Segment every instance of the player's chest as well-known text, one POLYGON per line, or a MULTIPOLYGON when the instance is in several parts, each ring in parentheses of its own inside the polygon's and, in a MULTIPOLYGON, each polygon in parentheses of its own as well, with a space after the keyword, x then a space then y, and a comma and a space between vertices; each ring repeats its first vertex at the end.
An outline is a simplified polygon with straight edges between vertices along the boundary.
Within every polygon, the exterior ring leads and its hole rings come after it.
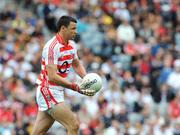
POLYGON ((66 51, 61 51, 59 54, 58 61, 58 65, 60 65, 65 62, 68 62, 69 64, 72 63, 73 60, 75 55, 75 51, 73 50, 70 50, 66 51))

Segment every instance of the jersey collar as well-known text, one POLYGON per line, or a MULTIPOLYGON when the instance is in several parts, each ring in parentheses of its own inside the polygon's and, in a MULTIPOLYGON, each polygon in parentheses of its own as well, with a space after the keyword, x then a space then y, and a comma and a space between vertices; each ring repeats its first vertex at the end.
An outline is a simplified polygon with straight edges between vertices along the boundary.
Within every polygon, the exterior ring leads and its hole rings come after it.
POLYGON ((65 45, 66 45, 64 41, 58 32, 56 35, 56 37, 60 44, 65 45))

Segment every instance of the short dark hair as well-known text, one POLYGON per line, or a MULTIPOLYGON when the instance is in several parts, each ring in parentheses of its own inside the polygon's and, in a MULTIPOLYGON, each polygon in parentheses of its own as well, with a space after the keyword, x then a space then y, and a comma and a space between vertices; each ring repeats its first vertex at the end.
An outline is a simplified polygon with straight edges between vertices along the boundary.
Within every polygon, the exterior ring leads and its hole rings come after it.
POLYGON ((60 17, 60 18, 57 23, 57 30, 59 31, 62 26, 68 27, 68 26, 70 23, 71 22, 77 23, 76 19, 70 16, 64 16, 60 17))

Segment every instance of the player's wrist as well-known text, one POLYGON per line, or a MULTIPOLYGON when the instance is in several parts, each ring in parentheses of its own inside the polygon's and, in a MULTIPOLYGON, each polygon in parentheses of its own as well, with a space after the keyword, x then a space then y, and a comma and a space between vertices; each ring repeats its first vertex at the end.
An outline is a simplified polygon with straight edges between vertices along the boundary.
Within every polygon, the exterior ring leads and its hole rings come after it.
POLYGON ((71 83, 71 84, 70 88, 75 91, 79 92, 80 90, 80 89, 79 85, 75 83, 71 83))
POLYGON ((85 77, 87 73, 86 73, 82 75, 81 78, 84 78, 85 77))

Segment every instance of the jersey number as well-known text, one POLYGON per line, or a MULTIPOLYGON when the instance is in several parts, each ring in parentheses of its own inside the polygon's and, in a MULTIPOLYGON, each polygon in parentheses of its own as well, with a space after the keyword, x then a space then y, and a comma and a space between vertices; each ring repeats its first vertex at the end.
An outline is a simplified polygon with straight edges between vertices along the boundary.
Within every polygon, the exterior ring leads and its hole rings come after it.
POLYGON ((67 70, 68 66, 68 62, 66 61, 64 62, 63 63, 60 67, 59 70, 60 73, 65 73, 67 70), (63 70, 60 68, 62 67, 66 67, 64 68, 63 69, 63 70))

